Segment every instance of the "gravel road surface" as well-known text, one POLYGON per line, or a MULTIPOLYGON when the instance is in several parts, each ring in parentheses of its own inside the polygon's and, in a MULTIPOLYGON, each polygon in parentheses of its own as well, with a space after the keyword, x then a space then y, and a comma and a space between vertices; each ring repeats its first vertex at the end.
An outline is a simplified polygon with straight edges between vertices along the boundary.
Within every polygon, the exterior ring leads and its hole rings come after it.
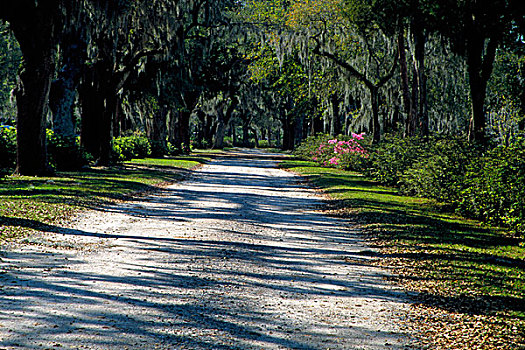
POLYGON ((0 349, 353 349, 405 349, 410 335, 403 330, 403 316, 410 303, 405 294, 385 280, 386 272, 365 263, 371 251, 350 225, 339 219, 325 216, 316 210, 323 201, 314 190, 306 188, 295 175, 275 168, 276 163, 271 156, 254 151, 240 151, 235 155, 218 159, 199 169, 189 180, 167 187, 156 193, 82 214, 72 220, 70 227, 58 227, 52 232, 0 249, 0 349))

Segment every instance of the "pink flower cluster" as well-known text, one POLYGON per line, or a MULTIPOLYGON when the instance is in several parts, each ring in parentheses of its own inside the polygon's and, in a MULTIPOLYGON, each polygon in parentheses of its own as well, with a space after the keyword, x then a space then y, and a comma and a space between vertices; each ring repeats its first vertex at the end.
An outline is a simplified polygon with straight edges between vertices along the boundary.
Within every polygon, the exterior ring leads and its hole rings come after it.
POLYGON ((322 142, 315 151, 311 152, 312 160, 322 162, 323 165, 328 166, 340 166, 347 168, 349 164, 355 160, 355 157, 368 157, 368 153, 358 141, 363 140, 364 138, 364 133, 359 134, 351 133, 352 138, 348 141, 335 139, 329 139, 326 143, 322 142))

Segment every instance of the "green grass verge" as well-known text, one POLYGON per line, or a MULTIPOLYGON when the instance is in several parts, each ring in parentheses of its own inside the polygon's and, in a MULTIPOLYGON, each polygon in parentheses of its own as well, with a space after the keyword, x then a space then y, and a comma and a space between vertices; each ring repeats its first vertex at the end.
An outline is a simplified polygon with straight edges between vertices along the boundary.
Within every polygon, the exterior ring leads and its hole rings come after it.
POLYGON ((291 160, 280 163, 282 167, 306 176, 312 184, 320 188, 333 199, 332 213, 344 217, 360 226, 369 237, 371 243, 381 248, 377 258, 377 263, 395 267, 399 282, 409 290, 418 292, 418 302, 431 312, 424 320, 429 323, 429 317, 442 324, 427 327, 425 331, 431 343, 442 349, 524 349, 525 319, 525 248, 524 240, 507 234, 504 230, 484 226, 477 222, 465 219, 446 211, 446 207, 431 200, 404 196, 395 189, 382 186, 356 173, 321 167, 311 162, 291 160), (464 328, 457 324, 450 326, 453 317, 463 320, 464 328), (435 320, 438 313, 443 316, 439 322, 435 320), (466 334, 462 347, 459 339, 466 334))
POLYGON ((173 182, 181 179, 187 174, 189 170, 211 159, 204 153, 199 155, 183 157, 155 159, 153 158, 132 160, 122 165, 104 168, 92 168, 77 172, 59 172, 55 177, 30 177, 8 176, 0 181, 0 241, 25 235, 36 230, 53 230, 54 226, 59 225, 74 213, 85 208, 93 207, 116 200, 123 200, 134 194, 151 191, 157 189, 159 184, 173 182))

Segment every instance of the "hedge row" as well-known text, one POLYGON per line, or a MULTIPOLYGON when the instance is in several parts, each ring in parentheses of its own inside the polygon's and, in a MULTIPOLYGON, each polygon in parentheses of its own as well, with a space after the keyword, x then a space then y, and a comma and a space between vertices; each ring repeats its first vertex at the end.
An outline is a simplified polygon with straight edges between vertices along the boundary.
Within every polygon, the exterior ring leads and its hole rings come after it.
MULTIPOLYGON (((49 129, 46 130, 47 144, 47 149, 51 167, 58 170, 77 170, 89 164, 93 161, 93 157, 82 148, 78 138, 65 138, 60 136, 49 129)), ((151 155, 153 151, 152 145, 145 135, 138 133, 128 136, 115 138, 113 141, 112 156, 112 161, 119 162, 129 160, 133 158, 143 158, 151 155)), ((0 128, 0 177, 4 176, 12 172, 15 166, 16 160, 16 127, 2 125, 0 128)))
POLYGON ((343 162, 329 161, 338 153, 332 148, 326 148, 332 138, 327 135, 317 135, 307 139, 297 148, 296 155, 304 159, 315 161, 325 166, 332 166, 350 170, 356 170, 379 182, 400 188, 402 193, 431 198, 449 204, 463 215, 476 218, 495 225, 504 225, 520 235, 525 235, 525 140, 523 139, 507 147, 500 146, 482 151, 459 138, 451 137, 432 137, 427 139, 386 136, 381 143, 372 147, 366 147, 364 152, 354 154, 343 162))

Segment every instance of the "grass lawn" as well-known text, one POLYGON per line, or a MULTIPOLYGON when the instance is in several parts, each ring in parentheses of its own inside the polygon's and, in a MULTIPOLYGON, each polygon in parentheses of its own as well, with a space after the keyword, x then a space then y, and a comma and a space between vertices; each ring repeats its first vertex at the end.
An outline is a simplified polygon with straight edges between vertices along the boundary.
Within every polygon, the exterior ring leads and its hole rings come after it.
POLYGON ((142 159, 136 159, 115 167, 92 168, 77 172, 59 172, 53 177, 29 177, 9 176, 0 180, 0 241, 29 234, 33 231, 44 230, 51 225, 59 225, 74 213, 86 208, 97 206, 110 201, 125 199, 134 194, 151 191, 157 189, 159 185, 176 181, 181 179, 189 173, 189 169, 196 167, 210 159, 211 154, 201 152, 194 155, 182 157, 156 159, 152 158, 142 159))
POLYGON ((525 349, 525 244, 522 238, 512 237, 503 230, 484 226, 477 222, 461 218, 447 211, 445 206, 430 200, 400 195, 396 189, 381 186, 356 173, 319 167, 315 163, 291 160, 280 163, 282 167, 307 176, 310 182, 323 190, 332 200, 330 212, 334 215, 342 216, 358 225, 368 237, 371 244, 379 248, 375 263, 393 268, 397 276, 396 280, 408 290, 417 292, 411 318, 421 336, 421 348, 451 349, 525 349))

